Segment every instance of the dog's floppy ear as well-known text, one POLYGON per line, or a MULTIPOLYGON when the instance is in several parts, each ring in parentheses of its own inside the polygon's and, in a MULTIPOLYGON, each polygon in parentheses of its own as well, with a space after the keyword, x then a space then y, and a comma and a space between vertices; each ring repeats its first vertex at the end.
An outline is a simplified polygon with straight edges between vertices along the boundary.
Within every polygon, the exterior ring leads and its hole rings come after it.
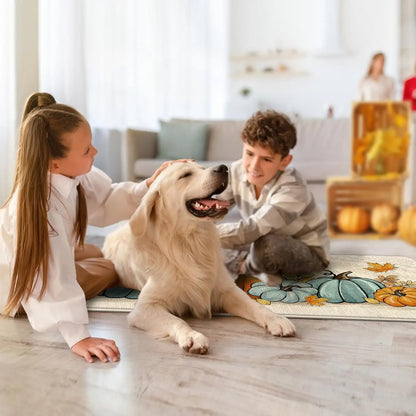
POLYGON ((144 234, 152 217, 156 202, 159 197, 159 190, 151 190, 147 192, 142 201, 131 218, 129 222, 133 235, 139 236, 144 234))

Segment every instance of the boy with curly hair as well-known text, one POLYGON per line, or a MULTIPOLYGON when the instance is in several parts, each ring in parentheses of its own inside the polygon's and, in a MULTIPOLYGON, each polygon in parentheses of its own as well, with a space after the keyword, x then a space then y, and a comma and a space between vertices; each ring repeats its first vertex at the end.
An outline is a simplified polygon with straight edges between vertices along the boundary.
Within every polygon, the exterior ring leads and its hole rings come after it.
POLYGON ((242 219, 234 223, 220 223, 217 227, 226 258, 227 268, 236 278, 239 272, 254 275, 270 285, 280 285, 283 276, 294 278, 303 274, 309 274, 323 270, 329 263, 329 242, 326 219, 322 211, 315 202, 314 198, 305 181, 296 169, 288 167, 293 158, 290 152, 297 143, 296 128, 288 117, 273 110, 258 111, 246 122, 241 135, 243 143, 243 152, 242 159, 232 163, 230 171, 230 182, 227 190, 220 196, 237 205, 242 219))

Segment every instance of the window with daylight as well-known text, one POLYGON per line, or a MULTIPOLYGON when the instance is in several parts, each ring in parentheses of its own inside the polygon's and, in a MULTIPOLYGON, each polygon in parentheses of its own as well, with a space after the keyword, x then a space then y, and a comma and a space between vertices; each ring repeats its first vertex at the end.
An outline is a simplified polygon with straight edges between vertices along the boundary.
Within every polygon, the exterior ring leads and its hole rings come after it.
POLYGON ((15 101, 15 71, 14 62, 15 58, 14 49, 14 35, 15 31, 14 0, 4 0, 0 2, 0 63, 0 90, 2 99, 0 101, 0 201, 0 206, 4 203, 10 191, 12 179, 15 154, 15 124, 16 120, 15 101))
POLYGON ((71 1, 39 0, 40 89, 53 93, 62 102, 70 103, 85 114, 93 126, 115 128, 136 127, 157 128, 159 119, 174 117, 212 118, 222 117, 224 113, 226 75, 227 71, 227 24, 228 2, 221 0, 183 0, 173 2, 169 0, 109 0, 71 1))

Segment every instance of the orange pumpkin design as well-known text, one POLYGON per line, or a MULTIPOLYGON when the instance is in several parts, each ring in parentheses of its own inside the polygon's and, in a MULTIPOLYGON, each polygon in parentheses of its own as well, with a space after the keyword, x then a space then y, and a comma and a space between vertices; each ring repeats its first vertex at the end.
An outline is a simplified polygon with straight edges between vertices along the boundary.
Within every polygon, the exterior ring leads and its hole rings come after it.
POLYGON ((236 282, 237 286, 245 292, 252 298, 254 299, 258 299, 260 297, 258 296, 254 296, 248 293, 253 283, 260 282, 261 282, 261 280, 257 278, 250 275, 242 274, 240 274, 237 279, 236 282))
POLYGON ((380 302, 384 302, 392 306, 398 307, 409 306, 416 306, 416 288, 405 287, 401 286, 395 286, 391 287, 388 287, 377 290, 374 294, 374 298, 380 302))

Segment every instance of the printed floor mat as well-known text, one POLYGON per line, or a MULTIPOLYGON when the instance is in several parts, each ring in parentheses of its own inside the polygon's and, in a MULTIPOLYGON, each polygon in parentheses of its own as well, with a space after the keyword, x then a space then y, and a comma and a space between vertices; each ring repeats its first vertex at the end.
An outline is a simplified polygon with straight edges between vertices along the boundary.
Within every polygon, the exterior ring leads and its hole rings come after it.
MULTIPOLYGON (((329 266, 325 271, 312 275, 303 275, 295 279, 284 279, 278 287, 268 287, 258 279, 247 275, 240 275, 236 282, 249 296, 274 312, 290 317, 379 320, 416 321, 416 262, 410 258, 394 256, 376 256, 332 255, 329 266)), ((94 298, 87 301, 88 311, 107 311, 128 312, 133 309, 139 295, 139 291, 121 287, 115 287, 104 291, 94 298)))

